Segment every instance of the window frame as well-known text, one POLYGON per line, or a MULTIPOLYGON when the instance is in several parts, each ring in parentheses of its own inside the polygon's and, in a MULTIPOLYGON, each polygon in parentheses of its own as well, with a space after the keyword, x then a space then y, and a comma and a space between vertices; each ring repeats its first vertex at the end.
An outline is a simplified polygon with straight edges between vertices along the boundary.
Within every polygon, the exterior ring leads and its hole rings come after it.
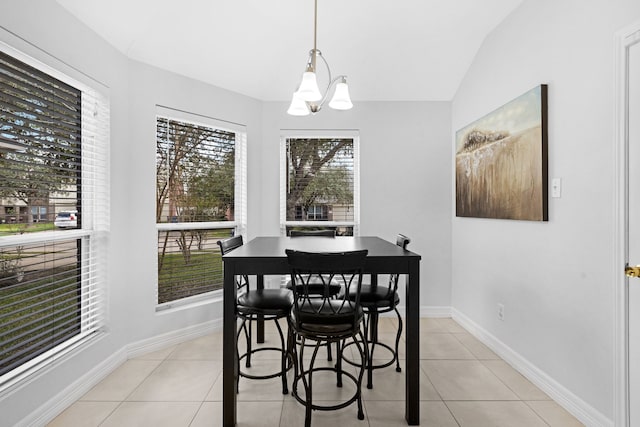
POLYGON ((354 236, 359 236, 360 220, 360 138, 358 130, 291 130, 283 129, 280 134, 280 231, 281 235, 286 236, 287 227, 311 227, 315 228, 320 227, 326 228, 345 227, 352 227, 354 236), (287 139, 295 139, 298 138, 302 139, 315 138, 341 138, 353 140, 353 155, 354 159, 353 170, 353 177, 354 217, 353 221, 298 220, 292 221, 286 219, 287 205, 286 207, 287 175, 288 162, 287 155, 287 139))
MULTIPOLYGON (((156 223, 156 239, 159 232, 168 231, 234 229, 234 235, 246 235, 247 225, 247 133, 246 126, 239 124, 199 114, 176 109, 167 106, 157 105, 154 126, 156 126, 159 118, 184 122, 235 133, 235 153, 234 208, 234 221, 212 221, 172 222, 156 223)), ((187 308, 206 302, 221 300, 223 289, 219 289, 158 304, 158 288, 159 284, 158 259, 156 255, 155 260, 156 288, 154 305, 157 313, 167 312, 167 310, 187 308)), ((157 151, 157 138, 155 146, 157 151)))
MULTIPOLYGON (((107 299, 108 261, 108 238, 110 230, 110 176, 109 172, 110 152, 110 104, 107 87, 54 58, 46 57, 51 66, 36 58, 40 54, 32 55, 0 40, 0 51, 80 91, 81 95, 81 139, 79 143, 81 148, 80 203, 84 210, 85 220, 77 229, 41 231, 0 237, 0 248, 5 248, 35 244, 54 244, 58 242, 75 240, 80 242, 80 272, 78 286, 83 291, 79 322, 80 332, 13 369, 0 377, 0 398, 33 376, 53 366, 95 340, 105 335, 106 320, 105 309, 107 299)), ((23 216, 22 207, 13 206, 14 216, 23 216)))

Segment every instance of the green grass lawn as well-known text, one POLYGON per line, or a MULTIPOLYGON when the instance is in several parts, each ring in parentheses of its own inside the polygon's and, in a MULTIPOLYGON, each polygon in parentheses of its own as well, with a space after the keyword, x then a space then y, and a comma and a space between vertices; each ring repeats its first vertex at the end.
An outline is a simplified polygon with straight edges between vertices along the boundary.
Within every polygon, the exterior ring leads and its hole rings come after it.
POLYGON ((223 278, 221 254, 215 250, 205 250, 201 251, 192 251, 189 263, 186 263, 182 253, 165 253, 158 276, 158 304, 188 296, 212 291, 223 288, 223 278))
POLYGON ((22 282, 17 282, 0 288, 0 360, 0 375, 10 370, 13 363, 22 358, 28 360, 51 348, 61 341, 78 333, 80 326, 80 310, 76 267, 68 266, 52 269, 40 274, 31 272, 22 282))
POLYGON ((23 224, 25 223, 15 224, 0 224, 0 236, 3 236, 19 234, 36 232, 54 230, 56 228, 53 223, 40 222, 42 223, 23 224))

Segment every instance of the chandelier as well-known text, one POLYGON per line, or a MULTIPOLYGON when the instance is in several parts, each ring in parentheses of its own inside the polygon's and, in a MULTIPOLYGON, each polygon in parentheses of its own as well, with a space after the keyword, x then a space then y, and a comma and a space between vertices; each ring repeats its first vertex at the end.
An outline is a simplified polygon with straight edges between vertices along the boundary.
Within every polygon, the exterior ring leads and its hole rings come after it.
POLYGON ((309 53, 307 64, 300 83, 297 90, 294 92, 291 103, 287 111, 288 114, 296 116, 305 116, 311 113, 315 114, 322 108, 333 88, 333 96, 327 105, 331 108, 338 110, 347 110, 353 107, 349 94, 346 76, 342 75, 332 78, 329 66, 322 54, 316 47, 317 35, 317 0, 314 0, 315 4, 314 15, 314 35, 313 48, 309 53), (316 76, 318 57, 324 64, 328 74, 328 84, 323 94, 319 89, 316 76))

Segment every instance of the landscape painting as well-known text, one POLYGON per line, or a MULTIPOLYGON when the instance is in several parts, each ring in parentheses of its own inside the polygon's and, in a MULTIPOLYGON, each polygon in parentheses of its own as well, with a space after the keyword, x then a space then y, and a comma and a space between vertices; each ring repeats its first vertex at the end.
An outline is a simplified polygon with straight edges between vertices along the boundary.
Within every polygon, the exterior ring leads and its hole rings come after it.
POLYGON ((456 216, 521 220, 548 221, 547 133, 547 85, 540 85, 456 132, 456 216))

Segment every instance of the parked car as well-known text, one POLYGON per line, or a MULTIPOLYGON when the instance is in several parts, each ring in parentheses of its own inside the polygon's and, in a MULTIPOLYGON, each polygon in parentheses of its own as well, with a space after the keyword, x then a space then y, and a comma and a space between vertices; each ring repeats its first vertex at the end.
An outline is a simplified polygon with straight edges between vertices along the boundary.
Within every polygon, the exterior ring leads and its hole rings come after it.
POLYGON ((77 228, 77 211, 62 211, 57 214, 54 221, 54 226, 61 228, 77 228))

